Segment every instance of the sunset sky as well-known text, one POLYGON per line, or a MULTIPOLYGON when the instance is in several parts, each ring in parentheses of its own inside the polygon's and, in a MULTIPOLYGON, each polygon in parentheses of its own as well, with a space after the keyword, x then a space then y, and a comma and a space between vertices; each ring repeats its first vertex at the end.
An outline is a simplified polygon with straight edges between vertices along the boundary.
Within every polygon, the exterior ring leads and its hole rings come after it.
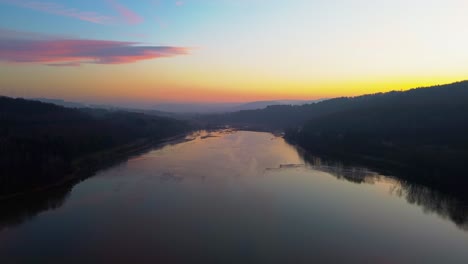
POLYGON ((0 94, 6 96, 61 98, 68 100, 102 102, 125 101, 160 102, 237 102, 279 99, 312 99, 328 97, 347 96, 447 83, 468 79, 468 0, 299 0, 286 1, 256 0, 187 0, 183 1, 163 0, 0 0, 0 94))

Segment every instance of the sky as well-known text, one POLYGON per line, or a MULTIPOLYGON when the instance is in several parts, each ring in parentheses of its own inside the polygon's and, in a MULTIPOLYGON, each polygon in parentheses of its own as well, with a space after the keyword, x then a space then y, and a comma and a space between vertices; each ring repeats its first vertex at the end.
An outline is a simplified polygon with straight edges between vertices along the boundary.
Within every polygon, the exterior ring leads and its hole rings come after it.
POLYGON ((468 0, 293 0, 289 1, 255 0, 62 0, 0 0, 0 95, 19 97, 35 97, 58 98, 75 101, 110 102, 240 102, 283 99, 314 99, 357 95, 448 83, 468 79, 468 0))

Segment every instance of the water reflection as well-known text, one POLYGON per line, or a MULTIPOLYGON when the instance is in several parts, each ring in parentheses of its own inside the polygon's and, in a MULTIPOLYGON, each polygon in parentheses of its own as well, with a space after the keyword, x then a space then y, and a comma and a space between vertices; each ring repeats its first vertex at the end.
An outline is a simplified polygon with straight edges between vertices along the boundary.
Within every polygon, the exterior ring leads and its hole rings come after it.
POLYGON ((0 233, 5 229, 19 225, 24 222, 32 219, 39 214, 44 211, 54 210, 61 207, 63 205, 70 193, 72 186, 64 186, 63 188, 55 189, 54 191, 39 193, 33 196, 25 196, 11 200, 1 201, 0 204, 1 211, 0 218, 0 233))
POLYGON ((400 188, 395 188, 392 193, 406 198, 409 204, 415 204, 422 207, 426 213, 435 213, 454 222, 457 226, 465 231, 468 231, 468 209, 466 201, 458 200, 452 197, 440 193, 429 188, 408 183, 403 183, 400 188))
MULTIPOLYGON (((434 213, 453 222, 462 230, 468 231, 468 204, 466 199, 445 194, 434 189, 413 183, 409 181, 398 180, 399 177, 387 177, 373 170, 343 162, 319 157, 311 155, 286 144, 281 138, 269 134, 265 137, 265 133, 260 137, 268 138, 265 142, 249 142, 254 149, 272 144, 273 140, 281 140, 273 149, 261 149, 265 152, 272 151, 283 152, 286 147, 298 155, 303 163, 289 163, 279 164, 275 167, 262 169, 267 171, 303 169, 325 172, 339 179, 358 184, 374 184, 383 182, 388 183, 388 193, 403 198, 409 203, 422 207, 426 213, 434 213)), ((1 213, 0 218, 0 233, 5 229, 18 225, 30 220, 43 211, 56 210, 64 204, 70 193, 72 186, 66 187, 32 197, 28 197, 0 202, 1 213)), ((228 144, 222 145, 207 145, 206 149, 221 151, 225 156, 218 161, 219 155, 210 156, 212 160, 213 171, 219 171, 224 168, 224 176, 232 174, 233 177, 255 175, 258 165, 257 160, 247 162, 243 159, 245 155, 241 148, 246 146, 239 146, 239 138, 232 137, 227 140, 228 144), (228 165, 234 168, 225 169, 228 165)), ((162 183, 181 184, 188 178, 168 169, 155 172, 155 161, 150 159, 146 162, 142 161, 137 165, 141 167, 148 166, 147 170, 149 174, 146 179, 156 180, 162 183)), ((200 131, 188 136, 185 140, 180 140, 175 144, 165 146, 169 151, 173 151, 181 144, 199 143, 201 141, 217 140, 239 133, 233 130, 222 130, 220 131, 200 131)), ((200 168, 206 169, 206 164, 189 164, 189 162, 200 149, 194 149, 192 153, 179 153, 175 156, 181 160, 171 160, 172 164, 166 165, 177 170, 182 166, 187 166, 186 170, 195 175, 189 180, 198 179, 203 182, 207 178, 203 171, 197 172, 200 168)), ((162 151, 146 155, 164 156, 166 152, 162 151)), ((252 134, 245 137, 254 137, 252 134)), ((290 160, 294 160, 293 156, 290 160)), ((160 166, 164 167, 164 163, 160 166)))
POLYGON ((425 213, 435 213, 444 218, 452 221, 459 228, 468 232, 468 200, 464 197, 456 197, 448 195, 434 189, 404 180, 404 177, 392 176, 384 176, 374 171, 367 168, 346 165, 341 161, 335 161, 330 159, 326 159, 309 154, 299 150, 299 152, 309 168, 315 170, 326 172, 340 179, 359 184, 374 184, 378 182, 389 182, 388 192, 393 195, 403 198, 409 203, 422 207, 425 213))
MULTIPOLYGON (((61 207, 66 201, 69 196, 71 191, 75 185, 98 171, 106 169, 144 154, 154 148, 159 148, 168 147, 193 140, 207 132, 197 132, 183 137, 179 137, 166 142, 157 142, 153 145, 149 145, 140 149, 133 151, 129 156, 118 158, 102 165, 101 168, 91 168, 89 172, 83 172, 83 179, 78 179, 58 188, 54 188, 50 190, 4 200, 0 200, 0 235, 3 230, 19 225, 32 219, 42 212, 55 210, 61 207)), ((162 182, 174 181, 179 182, 183 180, 175 176, 169 172, 165 172, 160 177, 162 182)))

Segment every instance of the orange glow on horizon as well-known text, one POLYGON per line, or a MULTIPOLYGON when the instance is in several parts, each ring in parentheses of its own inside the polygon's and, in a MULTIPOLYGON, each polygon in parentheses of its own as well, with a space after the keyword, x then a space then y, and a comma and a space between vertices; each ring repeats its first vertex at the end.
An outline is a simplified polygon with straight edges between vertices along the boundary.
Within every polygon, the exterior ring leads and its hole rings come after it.
POLYGON ((191 56, 170 58, 170 60, 142 61, 137 64, 103 66, 96 64, 89 64, 78 67, 58 67, 40 66, 33 64, 11 64, 4 68, 4 77, 1 81, 0 94, 15 97, 39 97, 58 98, 73 101, 103 101, 180 102, 246 102, 268 100, 310 100, 348 96, 355 96, 397 90, 397 91, 461 81, 465 79, 462 73, 443 76, 438 76, 432 73, 422 74, 392 76, 388 75, 350 76, 344 76, 333 78, 329 76, 318 77, 302 75, 289 75, 275 76, 271 73, 258 71, 237 69, 220 70, 215 67, 204 67, 194 68, 190 64, 186 67, 180 67, 179 63, 189 61, 191 56), (19 76, 19 72, 29 78, 19 79, 14 76, 19 76))

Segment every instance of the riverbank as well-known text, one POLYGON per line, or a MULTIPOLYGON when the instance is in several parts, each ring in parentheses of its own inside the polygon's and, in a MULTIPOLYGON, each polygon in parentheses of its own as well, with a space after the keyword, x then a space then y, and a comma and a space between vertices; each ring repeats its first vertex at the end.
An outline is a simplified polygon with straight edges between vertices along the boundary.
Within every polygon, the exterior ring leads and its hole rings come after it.
POLYGON ((313 148, 310 146, 305 146, 299 142, 286 136, 285 139, 288 143, 295 146, 306 161, 313 163, 314 158, 318 157, 322 159, 335 162, 339 162, 347 166, 365 167, 380 174, 395 178, 401 181, 428 187, 448 196, 468 202, 468 196, 465 189, 466 184, 466 170, 458 168, 464 162, 460 162, 464 157, 457 157, 457 161, 452 163, 453 167, 448 163, 441 163, 435 158, 418 155, 413 151, 409 150, 406 154, 401 156, 395 155, 385 155, 381 153, 369 154, 364 154, 357 151, 334 151, 325 149, 322 147, 313 148))
MULTIPOLYGON (((78 263, 130 263, 134 262, 153 263, 210 263, 243 262, 254 263, 289 262, 292 256, 298 256, 305 262, 364 262, 374 256, 388 259, 397 255, 405 258, 389 259, 396 263, 429 262, 443 253, 441 263, 449 256, 467 256, 467 211, 462 201, 441 195, 431 189, 402 182, 358 168, 349 171, 341 164, 323 163, 326 168, 292 165, 304 163, 298 150, 279 138, 273 138, 271 133, 229 131, 197 131, 188 137, 190 141, 147 152, 117 166, 113 166, 78 184, 41 195, 37 194, 28 199, 17 199, 1 204, 0 229, 0 256, 6 263, 60 263, 67 257, 78 263), (421 238, 435 243, 412 243, 414 239, 421 238), (328 253, 330 258, 317 257, 316 251, 328 253), (206 256, 199 252, 210 252, 215 247, 217 254, 206 256), (339 259, 335 259, 336 252, 344 252, 339 259), (415 252, 432 253, 429 257, 415 252), (364 243, 351 243, 356 238, 364 243), (360 258, 355 252, 364 252, 360 258), (259 249, 259 244, 268 246, 259 249)), ((450 263, 466 263, 449 258, 450 263)))
POLYGON ((39 186, 25 190, 5 195, 0 195, 0 202, 26 196, 31 196, 40 193, 42 193, 63 187, 73 185, 92 176, 99 171, 124 161, 134 156, 155 148, 159 148, 167 145, 176 144, 185 141, 187 136, 190 132, 184 133, 162 139, 141 138, 136 140, 131 143, 94 153, 75 159, 72 163, 72 172, 58 181, 53 183, 39 186))

